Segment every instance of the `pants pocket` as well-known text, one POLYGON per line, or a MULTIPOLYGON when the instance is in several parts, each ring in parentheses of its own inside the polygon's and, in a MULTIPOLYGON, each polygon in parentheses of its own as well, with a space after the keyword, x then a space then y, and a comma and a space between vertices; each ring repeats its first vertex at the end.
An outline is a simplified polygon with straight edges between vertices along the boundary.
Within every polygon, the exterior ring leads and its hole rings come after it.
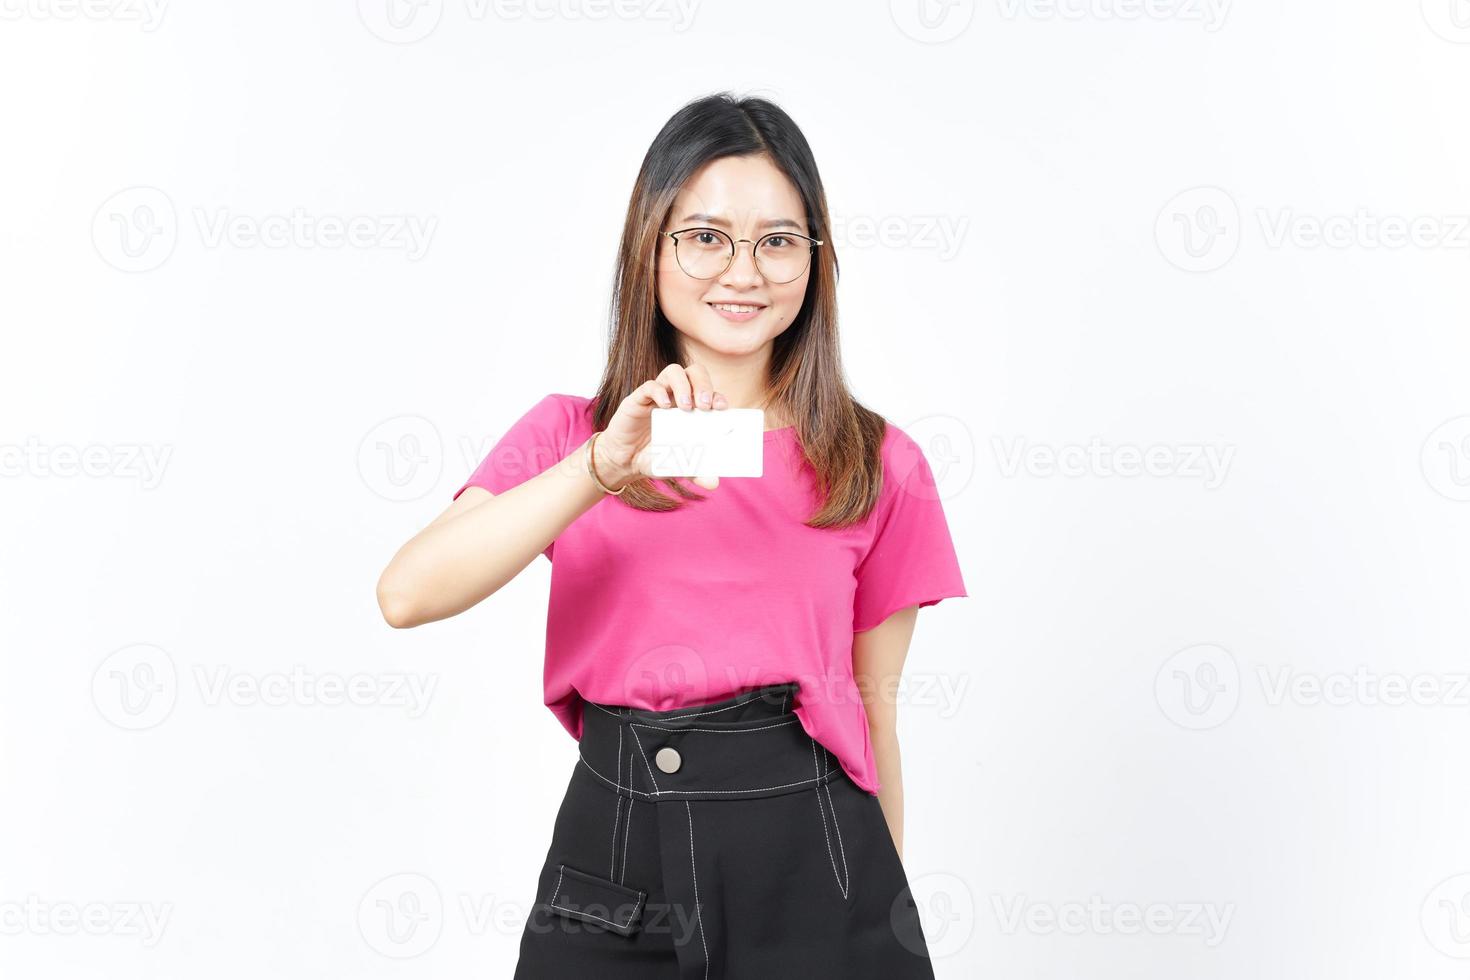
POLYGON ((610 879, 561 863, 552 881, 550 894, 543 903, 553 912, 569 919, 578 920, 626 936, 632 936, 641 926, 641 915, 647 893, 618 883, 610 879))

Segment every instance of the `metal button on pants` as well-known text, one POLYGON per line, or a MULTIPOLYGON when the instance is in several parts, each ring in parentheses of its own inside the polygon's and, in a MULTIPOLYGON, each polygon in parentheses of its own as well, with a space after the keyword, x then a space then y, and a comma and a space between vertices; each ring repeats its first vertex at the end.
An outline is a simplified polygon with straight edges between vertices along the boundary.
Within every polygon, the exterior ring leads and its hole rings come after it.
POLYGON ((679 770, 682 760, 677 750, 671 747, 666 746, 655 752, 655 762, 659 769, 666 773, 673 773, 679 770))
POLYGON ((919 917, 878 799, 856 785, 826 748, 806 734, 796 713, 800 685, 790 682, 763 686, 720 701, 657 712, 584 701, 579 756, 557 815, 519 951, 515 980, 553 980, 592 975, 601 980, 773 980, 836 977, 880 980, 932 980, 933 974, 919 917))

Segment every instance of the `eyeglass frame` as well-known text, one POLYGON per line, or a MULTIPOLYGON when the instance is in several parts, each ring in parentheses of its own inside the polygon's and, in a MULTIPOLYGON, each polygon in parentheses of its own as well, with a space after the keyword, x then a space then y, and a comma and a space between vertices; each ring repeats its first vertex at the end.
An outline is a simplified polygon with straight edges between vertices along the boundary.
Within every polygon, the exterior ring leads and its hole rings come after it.
POLYGON ((756 250, 767 238, 781 236, 801 238, 808 241, 808 263, 801 272, 780 284, 793 282, 811 268, 811 257, 815 248, 826 243, 801 233, 779 230, 770 232, 754 241, 747 239, 735 239, 723 230, 706 226, 695 226, 674 231, 659 231, 660 236, 667 236, 674 240, 676 263, 685 274, 700 281, 706 281, 717 278, 727 272, 733 263, 739 244, 744 243, 752 244, 752 260, 757 270, 763 278, 773 282, 763 271, 756 256, 756 250), (726 265, 719 271, 708 277, 698 277, 688 272, 678 260, 677 255, 678 235, 697 231, 707 231, 719 234, 730 240, 731 248, 726 265))

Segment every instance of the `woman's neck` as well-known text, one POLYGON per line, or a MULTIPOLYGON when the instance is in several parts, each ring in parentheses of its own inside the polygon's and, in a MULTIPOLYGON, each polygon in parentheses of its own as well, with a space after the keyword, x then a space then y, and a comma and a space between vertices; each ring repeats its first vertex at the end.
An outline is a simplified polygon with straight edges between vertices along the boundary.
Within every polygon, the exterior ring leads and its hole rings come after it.
POLYGON ((708 370, 714 390, 723 395, 731 408, 758 408, 766 411, 765 426, 767 430, 792 425, 791 420, 773 410, 768 404, 770 397, 768 383, 771 345, 767 344, 762 350, 737 358, 724 357, 701 346, 685 347, 683 363, 699 363, 708 370))

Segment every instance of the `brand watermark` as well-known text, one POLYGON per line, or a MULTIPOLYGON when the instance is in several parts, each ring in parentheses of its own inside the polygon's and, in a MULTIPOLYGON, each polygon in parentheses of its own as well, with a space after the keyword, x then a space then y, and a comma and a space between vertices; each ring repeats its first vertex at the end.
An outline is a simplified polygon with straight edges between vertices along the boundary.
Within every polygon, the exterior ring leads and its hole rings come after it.
POLYGON ((120 937, 137 940, 146 948, 156 947, 161 940, 174 909, 173 902, 85 901, 48 900, 34 894, 19 900, 0 900, 0 936, 71 936, 80 935, 120 937))
POLYGON ((439 680, 438 675, 395 672, 339 674, 308 671, 303 665, 296 665, 285 671, 261 673, 238 671, 227 665, 193 665, 193 676, 203 704, 213 707, 224 705, 236 707, 330 707, 345 706, 401 709, 408 718, 420 718, 426 712, 439 680))
POLYGON ((974 18, 976 10, 976 0, 889 0, 890 17, 901 32, 913 40, 928 44, 936 44, 950 41, 964 33, 974 18))
POLYGON ((1437 36, 1452 43, 1461 44, 1470 44, 1470 0, 1420 0, 1420 10, 1424 21, 1437 36))
POLYGON ((423 955, 436 944, 444 929, 444 904, 438 885, 426 875, 415 873, 399 873, 384 878, 373 884, 360 899, 356 917, 360 935, 371 949, 387 958, 404 959, 423 955))
POLYGON ((120 442, 77 444, 44 442, 36 436, 28 436, 24 443, 0 444, 0 478, 21 478, 70 479, 77 478, 134 480, 144 490, 156 489, 161 483, 174 449, 174 445, 120 442))
POLYGON ((1434 949, 1445 956, 1457 959, 1470 959, 1470 873, 1461 873, 1445 879, 1433 887, 1425 897, 1420 910, 1420 921, 1423 934, 1434 949))
MULTIPOLYGON (((931 672, 911 670, 877 679, 836 671, 825 673, 786 670, 774 675, 767 669, 730 664, 725 656, 709 657, 689 646, 665 643, 645 650, 622 669, 622 694, 607 700, 628 704, 699 704, 744 696, 763 687, 793 683, 805 697, 825 704, 862 706, 884 704, 935 712, 940 718, 953 718, 960 712, 971 691, 972 676, 968 673, 931 672)), ((773 705, 786 712, 796 702, 792 696, 770 693, 773 705)))
POLYGON ((1343 670, 1304 670, 1292 665, 1254 664, 1249 674, 1243 674, 1233 654, 1222 646, 1207 643, 1189 647, 1168 656, 1155 676, 1155 696, 1160 709, 1169 720, 1186 729, 1199 730, 1217 727, 1232 718, 1247 688, 1245 677, 1253 677, 1261 705, 1268 708, 1470 708, 1470 674, 1457 671, 1381 671, 1363 662, 1343 670))
MULTIPOLYGON (((390 671, 342 673, 310 670, 300 663, 280 671, 244 671, 225 664, 194 664, 187 675, 200 704, 210 708, 363 708, 399 711, 412 720, 427 713, 439 681, 439 675, 390 671)), ((171 654, 154 644, 130 644, 107 655, 94 671, 91 687, 93 704, 105 720, 128 731, 154 728, 171 716, 184 686, 171 654)))
POLYGON ((1177 651, 1163 663, 1155 676, 1155 699, 1166 717, 1181 727, 1192 730, 1202 730, 1217 727, 1232 718, 1240 700, 1240 671, 1232 654, 1221 646, 1206 643, 1193 646, 1177 651))
POLYGON ((1235 254, 1242 239, 1239 210, 1232 196, 1220 187, 1200 186, 1183 191, 1173 197, 1162 207, 1155 220, 1155 240, 1160 252, 1170 263, 1183 270, 1193 272, 1209 272, 1223 267, 1235 254))
POLYGON ((142 31, 150 33, 160 28, 169 0, 0 0, 0 21, 69 21, 114 22, 137 25, 142 31))
POLYGON ((372 950, 390 959, 410 959, 430 952, 447 930, 470 936, 520 936, 525 934, 608 935, 607 922, 634 923, 641 935, 669 934, 675 946, 696 941, 708 912, 692 904, 646 900, 619 871, 604 865, 595 874, 607 877, 596 900, 569 896, 556 872, 538 885, 537 900, 528 906, 519 900, 508 900, 492 894, 455 893, 447 901, 439 884, 427 875, 411 872, 392 874, 371 885, 359 900, 356 917, 360 936, 372 950), (620 887, 628 889, 620 898, 610 894, 620 887))
POLYGON ((1426 437, 1421 449, 1421 471, 1428 485, 1436 492, 1448 499, 1460 502, 1470 501, 1470 415, 1464 415, 1444 421, 1426 437))
POLYGON ((1231 7, 1231 0, 995 0, 1000 14, 1006 20, 1071 21, 1141 21, 1176 22, 1199 25, 1206 33, 1214 33, 1224 26, 1231 7))
MULTIPOLYGON (((1255 207, 1251 212, 1260 244, 1269 249, 1327 249, 1373 251, 1406 249, 1431 250, 1470 250, 1470 214, 1400 214, 1361 207, 1334 213, 1308 213, 1291 206, 1255 207)), ((1247 229, 1234 196, 1218 186, 1200 186, 1178 193, 1163 206, 1155 219, 1155 239, 1160 252, 1169 263, 1182 270, 1192 272, 1211 272, 1222 268, 1235 257, 1247 229)))
POLYGON ((358 0, 358 16, 364 27, 375 37, 391 44, 411 44, 425 39, 435 32, 444 18, 447 8, 454 19, 476 23, 492 20, 498 23, 589 22, 624 21, 667 25, 674 33, 683 33, 693 25, 701 0, 463 0, 446 4, 445 0, 358 0))
POLYGON ((172 198, 158 187, 134 186, 115 193, 99 206, 92 220, 92 241, 99 256, 113 268, 130 273, 148 272, 160 267, 170 258, 187 230, 199 247, 211 249, 373 250, 402 253, 408 261, 418 261, 427 254, 438 226, 437 216, 402 213, 319 213, 297 206, 278 212, 250 213, 227 207, 196 206, 188 210, 189 222, 182 224, 172 198))
POLYGON ((1341 249, 1398 249, 1409 247, 1423 249, 1470 248, 1470 215, 1423 215, 1409 216, 1376 213, 1360 207, 1350 213, 1319 215, 1302 213, 1290 207, 1273 208, 1257 208, 1256 213, 1263 238, 1268 248, 1279 249, 1289 246, 1305 249, 1322 247, 1341 249))
POLYGON ((1255 670, 1266 705, 1277 706, 1288 704, 1304 707, 1323 706, 1397 707, 1407 705, 1464 708, 1470 707, 1470 673, 1422 673, 1378 672, 1360 663, 1349 671, 1320 672, 1300 671, 1288 666, 1269 667, 1261 664, 1255 670))
MULTIPOLYGON (((357 463, 360 478, 372 492, 389 501, 400 502, 420 499, 436 489, 443 472, 444 458, 443 440, 437 427, 429 419, 415 415, 400 415, 381 421, 364 435, 358 446, 357 463)), ((470 461, 466 473, 472 471, 475 464, 470 461)))
POLYGON ((936 960, 945 959, 958 955, 973 938, 978 919, 975 897, 967 882, 951 872, 930 871, 921 873, 908 872, 909 889, 896 895, 890 907, 890 925, 899 941, 918 955, 927 955, 936 960), (915 932, 907 924, 912 920, 907 908, 910 901, 917 912, 922 930, 915 932))
POLYGON ((1036 935, 1133 936, 1137 935, 1178 936, 1200 939, 1208 949, 1223 943, 1236 910, 1234 903, 1190 902, 1145 902, 1111 901, 1095 894, 1084 900, 1057 902, 1035 901, 1023 894, 1013 896, 991 895, 991 904, 1002 934, 1013 935, 1023 932, 1036 935))
POLYGON ((970 217, 961 215, 934 214, 930 215, 832 215, 830 234, 837 250, 882 248, 896 250, 911 250, 934 254, 939 261, 950 261, 961 252, 970 226, 970 217))
MULTIPOLYGON (((983 8, 1003 22, 1071 23, 1086 22, 1139 22, 1176 23, 1214 33, 1224 27, 1232 6, 1232 0, 991 0, 983 8)), ((959 37, 969 29, 981 5, 975 0, 889 0, 890 16, 898 30, 911 39, 925 44, 941 44, 959 37)))
POLYGON ((1007 440, 995 435, 992 445, 1001 475, 1012 479, 1023 474, 1037 478, 1063 477, 1068 478, 1152 478, 1198 480, 1205 489, 1215 489, 1224 484, 1237 448, 1229 444, 1158 443, 1146 446, 1127 443, 1109 444, 1095 435, 1085 444, 1053 445, 1029 442, 1020 436, 1007 440))

